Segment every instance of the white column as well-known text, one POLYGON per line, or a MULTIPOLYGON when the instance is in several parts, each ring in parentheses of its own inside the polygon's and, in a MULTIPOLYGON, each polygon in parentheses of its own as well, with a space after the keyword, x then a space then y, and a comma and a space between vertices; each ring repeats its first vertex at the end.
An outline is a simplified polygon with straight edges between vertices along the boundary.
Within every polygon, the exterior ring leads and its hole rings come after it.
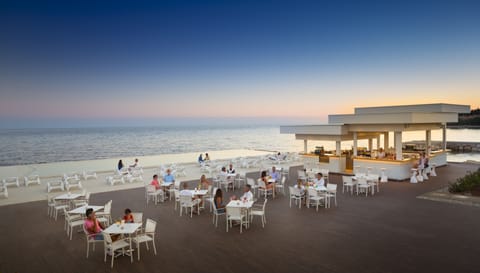
POLYGON ((370 138, 368 140, 368 149, 371 153, 373 146, 373 140, 374 139, 370 138))
POLYGON ((353 156, 357 156, 357 151, 358 143, 357 136, 357 132, 353 132, 353 156))
POLYGON ((394 142, 395 146, 396 160, 401 160, 403 159, 402 150, 402 132, 400 131, 395 131, 394 134, 394 142))
POLYGON ((308 145, 307 147, 308 141, 307 139, 304 139, 304 153, 307 154, 308 150, 308 145))
POLYGON ((444 124, 442 130, 442 150, 445 151, 446 151, 447 145, 446 128, 447 128, 446 124, 444 124))
POLYGON ((386 132, 382 135, 384 135, 384 150, 387 150, 389 147, 389 132, 386 132))
POLYGON ((431 130, 426 130, 426 155, 429 156, 430 156, 431 148, 431 130))
POLYGON ((376 141, 376 146, 377 152, 380 148, 380 135, 378 135, 376 141))
POLYGON ((337 156, 341 156, 341 141, 337 140, 336 143, 336 154, 337 156))

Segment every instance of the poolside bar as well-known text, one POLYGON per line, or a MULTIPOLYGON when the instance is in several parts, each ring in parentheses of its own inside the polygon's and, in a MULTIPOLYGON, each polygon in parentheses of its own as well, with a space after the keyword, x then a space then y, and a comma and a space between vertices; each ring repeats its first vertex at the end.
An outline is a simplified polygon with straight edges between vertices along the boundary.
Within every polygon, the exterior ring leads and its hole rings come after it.
POLYGON ((375 170, 378 174, 382 169, 391 180, 404 180, 409 178, 411 174, 411 169, 419 153, 409 153, 403 149, 402 133, 408 131, 425 131, 425 142, 426 152, 431 163, 437 166, 447 165, 446 146, 446 127, 448 122, 458 122, 458 113, 470 113, 470 106, 440 103, 435 104, 428 104, 374 107, 356 107, 353 114, 329 115, 328 124, 322 125, 308 125, 280 126, 280 134, 294 134, 296 139, 304 141, 304 154, 308 157, 308 140, 325 141, 335 141, 335 153, 316 156, 311 156, 311 161, 317 161, 319 167, 328 169, 332 172, 342 173, 360 170, 365 173, 367 169, 375 170), (442 129, 442 145, 440 150, 435 151, 431 150, 431 131, 442 129), (353 141, 352 151, 345 153, 341 150, 341 141, 353 141), (358 140, 368 140, 367 151, 359 151, 358 140), (384 148, 386 155, 380 155, 379 149, 384 148), (393 132, 393 141, 389 139, 389 132, 393 132), (383 135, 383 145, 379 142, 383 135), (376 150, 373 144, 374 139, 376 143, 376 150), (393 142, 393 147, 389 146, 393 142))

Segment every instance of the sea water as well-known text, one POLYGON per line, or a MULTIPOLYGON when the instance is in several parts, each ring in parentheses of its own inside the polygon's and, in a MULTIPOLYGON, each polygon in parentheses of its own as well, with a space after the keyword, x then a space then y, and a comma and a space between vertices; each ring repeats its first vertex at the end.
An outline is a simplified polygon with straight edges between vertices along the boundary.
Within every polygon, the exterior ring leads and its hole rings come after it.
MULTIPOLYGON (((294 135, 280 134, 279 125, 265 126, 188 126, 177 127, 173 126, 151 127, 93 128, 43 129, 0 129, 0 166, 69 161, 115 158, 195 152, 201 153, 232 149, 247 149, 285 152, 290 151, 303 151, 303 141, 295 139, 294 135)), ((480 130, 450 130, 446 131, 448 140, 453 141, 480 141, 480 130)), ((452 154, 448 156, 448 161, 480 160, 480 154, 476 153, 452 154)), ((323 146, 327 150, 334 150, 336 144, 332 141, 309 141, 309 150, 313 150, 317 146, 323 146)), ((409 132, 404 134, 403 141, 420 140, 425 138, 425 132, 409 132)), ((436 130, 432 132, 432 140, 441 140, 441 130, 436 130)), ((352 142, 346 141, 342 143, 342 149, 352 149, 352 142)), ((366 146, 366 140, 359 141, 359 146, 366 146)))

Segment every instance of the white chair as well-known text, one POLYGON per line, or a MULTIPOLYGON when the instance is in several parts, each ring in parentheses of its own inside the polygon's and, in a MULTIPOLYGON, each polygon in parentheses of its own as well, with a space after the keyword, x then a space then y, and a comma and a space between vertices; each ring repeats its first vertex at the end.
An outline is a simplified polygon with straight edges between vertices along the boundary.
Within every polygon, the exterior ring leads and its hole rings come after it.
POLYGON ((114 175, 112 176, 107 176, 106 179, 107 184, 111 185, 112 186, 116 184, 125 184, 125 182, 123 176, 124 175, 114 175))
POLYGON ((386 168, 381 168, 381 177, 380 182, 384 183, 388 182, 388 178, 386 174, 386 168))
POLYGON ((179 191, 180 190, 180 186, 181 182, 180 180, 176 180, 173 185, 173 188, 171 185, 169 189, 168 188, 169 195, 169 199, 170 201, 173 195, 174 197, 174 191, 177 190, 179 191))
POLYGON ((246 182, 246 180, 245 175, 241 175, 240 173, 237 173, 234 180, 237 186, 237 188, 241 188, 246 182))
POLYGON ((50 197, 47 193, 46 197, 47 201, 47 214, 49 217, 53 217, 54 216, 54 212, 55 202, 53 197, 50 197))
POLYGON ((196 205, 198 209, 199 201, 201 200, 197 199, 192 199, 192 196, 186 195, 180 195, 180 216, 182 216, 183 212, 183 208, 185 208, 185 211, 188 216, 188 210, 190 207, 190 216, 192 219, 193 215, 193 210, 196 205))
MULTIPOLYGON (((141 243, 145 243, 147 250, 149 250, 148 246, 148 242, 152 242, 154 250, 154 254, 156 255, 157 254, 156 250, 155 241, 155 236, 156 224, 157 224, 154 220, 150 219, 146 219, 145 231, 142 233, 138 234, 132 239, 136 246, 138 253, 138 260, 140 260, 140 245, 141 243)), ((135 221, 135 217, 134 215, 134 219, 135 221)))
POLYGON ((134 223, 138 223, 143 225, 143 213, 141 212, 132 212, 132 216, 134 221, 134 223))
POLYGON ((297 170, 298 178, 299 179, 303 181, 301 182, 307 182, 307 176, 304 170, 297 170))
POLYGON ((418 182, 422 182, 424 181, 423 172, 423 168, 419 168, 417 172, 416 178, 418 182))
POLYGON ((127 174, 127 179, 129 183, 138 182, 142 182, 144 181, 142 176, 140 172, 136 171, 131 172, 128 176, 127 174))
POLYGON ((9 177, 4 179, 3 180, 3 185, 6 187, 13 185, 17 186, 17 187, 21 186, 19 185, 19 181, 18 177, 9 177))
POLYGON ((76 217, 71 217, 73 216, 69 215, 66 209, 67 208, 63 208, 64 216, 65 214, 65 219, 67 226, 66 225, 67 231, 67 236, 69 235, 70 240, 72 240, 73 229, 76 227, 83 226, 84 222, 84 220, 80 218, 76 217))
POLYGON ((148 185, 144 188, 146 189, 146 194, 147 198, 146 200, 148 206, 148 200, 152 198, 155 204, 156 205, 157 205, 159 201, 164 202, 164 193, 162 189, 156 190, 155 186, 153 185, 148 185))
POLYGON ((112 204, 112 200, 109 200, 104 206, 104 207, 103 211, 99 211, 95 213, 98 221, 104 223, 108 226, 112 222, 111 211, 112 204))
POLYGON ((54 190, 58 190, 63 191, 65 190, 64 186, 64 182, 60 180, 55 180, 57 181, 51 181, 47 183, 47 192, 49 193, 54 190))
MULTIPOLYGON (((94 252, 95 250, 95 244, 98 243, 102 242, 102 244, 104 240, 103 239, 99 239, 94 236, 98 234, 89 234, 87 230, 85 229, 85 225, 82 225, 85 236, 86 236, 87 248, 86 258, 88 258, 89 254, 90 243, 91 244, 94 246, 92 248, 94 252)), ((100 232, 99 234, 101 234, 100 232)))
POLYGON ((97 175, 96 172, 92 171, 83 171, 83 172, 82 176, 84 180, 93 179, 97 179, 97 175))
POLYGON ((218 216, 225 215, 225 208, 219 209, 217 209, 215 204, 213 201, 213 225, 214 223, 215 227, 218 227, 218 216))
POLYGON ((380 186, 379 180, 380 178, 378 174, 370 174, 367 178, 368 181, 372 187, 372 194, 374 194, 375 190, 375 186, 377 190, 378 193, 379 191, 379 184, 380 186))
POLYGON ((417 169, 415 168, 413 168, 411 169, 412 173, 410 180, 410 183, 418 183, 417 176, 417 169))
POLYGON ((368 195, 368 191, 373 187, 369 184, 368 183, 366 177, 362 177, 364 176, 358 178, 357 187, 357 195, 364 190, 365 190, 365 193, 367 197, 368 195))
POLYGON ((428 167, 424 168, 423 167, 421 174, 423 178, 424 182, 425 181, 429 179, 427 174, 428 170, 428 167))
POLYGON ((307 201, 307 207, 310 207, 311 204, 313 204, 316 206, 316 210, 318 213, 318 208, 322 199, 324 202, 326 208, 326 203, 325 196, 320 196, 316 190, 310 186, 307 190, 308 196, 307 201))
POLYGON ((330 208, 330 199, 333 198, 335 199, 335 206, 337 206, 337 184, 329 183, 328 182, 326 189, 327 187, 327 191, 326 196, 328 200, 328 205, 330 208))
POLYGON ((229 226, 232 227, 233 221, 239 221, 240 223, 240 233, 242 233, 242 228, 244 224, 245 222, 246 224, 246 215, 243 213, 242 208, 238 207, 227 207, 226 210, 226 230, 228 233, 229 226))
POLYGON ((283 195, 285 195, 285 188, 286 176, 282 176, 281 181, 280 179, 280 183, 275 183, 275 187, 276 189, 280 189, 283 195))
POLYGON ((353 194, 353 190, 356 183, 357 182, 353 181, 352 176, 342 176, 342 180, 343 184, 342 193, 346 192, 345 191, 345 187, 347 190, 347 194, 349 190, 350 187, 350 191, 352 195, 353 194))
POLYGON ((436 165, 434 162, 431 167, 430 174, 430 176, 437 176, 436 171, 436 165))
POLYGON ((62 202, 54 200, 53 213, 53 215, 55 219, 55 221, 57 220, 59 212, 63 212, 65 210, 63 209, 68 209, 69 207, 68 205, 62 202))
POLYGON ((293 199, 296 202, 298 202, 298 206, 300 210, 301 208, 302 200, 306 198, 305 197, 304 193, 301 192, 301 190, 295 187, 289 186, 289 195, 290 197, 289 204, 291 208, 291 203, 293 199))
POLYGON ((220 175, 219 178, 219 183, 221 188, 222 185, 227 193, 230 188, 232 188, 234 192, 235 189, 234 178, 230 178, 224 175, 220 175))
POLYGON ((258 187, 255 182, 254 179, 250 178, 247 178, 246 184, 247 182, 248 186, 249 184, 254 195, 256 194, 258 187))
POLYGON ((6 186, 2 184, 1 186, 0 184, 0 195, 5 196, 3 197, 8 198, 8 190, 6 186))
POLYGON ((250 222, 253 222, 253 218, 254 216, 258 216, 261 217, 262 225, 263 229, 266 222, 265 210, 266 204, 268 200, 269 199, 265 199, 263 204, 262 206, 257 208, 255 207, 254 206, 250 212, 250 218, 251 218, 250 222))
POLYGON ((85 192, 85 194, 83 198, 72 200, 72 203, 75 207, 88 206, 91 193, 89 192, 85 192))
POLYGON ((27 188, 28 186, 28 185, 32 184, 36 184, 40 185, 41 183, 39 175, 32 175, 28 176, 25 176, 24 179, 24 183, 27 188))
POLYGON ((175 203, 174 206, 174 210, 176 210, 177 206, 177 204, 180 205, 180 191, 178 190, 174 190, 173 193, 175 203))
POLYGON ((64 183, 67 191, 69 191, 73 188, 82 189, 82 185, 80 179, 76 176, 72 177, 68 177, 64 179, 64 183))
MULTIPOLYGON (((131 240, 128 238, 119 239, 113 242, 111 237, 109 233, 102 232, 104 239, 104 262, 106 262, 107 252, 111 252, 112 259, 111 260, 111 268, 113 268, 113 265, 115 256, 114 252, 121 249, 124 253, 126 247, 132 248, 131 245, 131 240)), ((130 256, 131 260, 131 263, 133 263, 133 255, 130 256)))

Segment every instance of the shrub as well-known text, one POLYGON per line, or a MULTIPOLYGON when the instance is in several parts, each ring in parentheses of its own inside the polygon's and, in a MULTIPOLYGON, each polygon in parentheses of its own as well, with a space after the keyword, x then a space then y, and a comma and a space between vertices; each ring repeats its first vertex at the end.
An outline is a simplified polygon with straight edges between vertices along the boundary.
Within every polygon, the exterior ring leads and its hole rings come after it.
POLYGON ((450 183, 448 188, 449 192, 454 193, 462 193, 469 192, 473 189, 479 186, 480 186, 480 167, 477 171, 473 172, 469 172, 463 177, 458 178, 455 183, 450 183))

